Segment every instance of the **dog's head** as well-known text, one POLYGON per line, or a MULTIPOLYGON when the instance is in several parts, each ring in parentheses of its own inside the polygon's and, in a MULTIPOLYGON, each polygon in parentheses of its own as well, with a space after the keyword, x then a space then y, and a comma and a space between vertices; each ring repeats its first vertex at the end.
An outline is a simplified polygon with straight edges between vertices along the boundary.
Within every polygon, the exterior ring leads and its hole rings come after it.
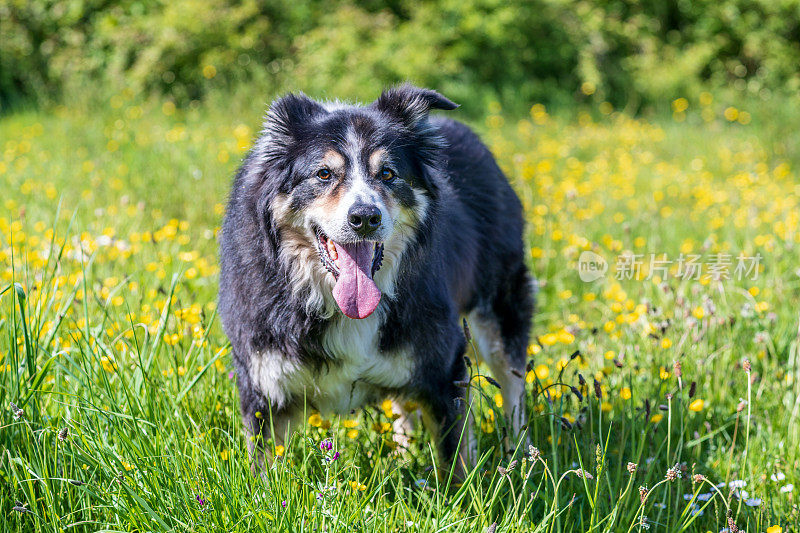
POLYGON ((254 153, 267 172, 260 173, 259 179, 266 181, 266 217, 276 235, 275 243, 296 291, 304 291, 308 306, 322 308, 332 298, 346 316, 358 319, 370 316, 378 305, 383 292, 392 292, 401 256, 425 220, 430 203, 437 195, 436 171, 439 164, 442 139, 427 119, 430 109, 454 109, 457 105, 435 91, 405 85, 385 92, 367 107, 319 103, 303 95, 288 95, 272 103, 254 153))

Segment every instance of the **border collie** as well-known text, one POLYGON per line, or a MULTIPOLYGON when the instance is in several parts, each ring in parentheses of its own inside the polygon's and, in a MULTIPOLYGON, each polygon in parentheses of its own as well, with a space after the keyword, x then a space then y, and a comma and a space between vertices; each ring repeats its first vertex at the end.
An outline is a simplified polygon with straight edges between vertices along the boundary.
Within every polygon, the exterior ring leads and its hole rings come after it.
POLYGON ((290 94, 271 103, 261 134, 235 176, 221 234, 220 316, 233 348, 243 419, 255 469, 264 467, 269 438, 275 445, 286 441, 303 416, 306 406, 324 413, 345 413, 386 397, 415 401, 422 407, 423 419, 436 441, 443 465, 465 466, 459 458, 468 372, 461 318, 466 316, 480 353, 500 386, 515 436, 526 420, 523 376, 533 308, 533 280, 524 264, 522 206, 488 149, 468 127, 453 120, 428 117, 431 109, 452 110, 458 105, 434 91, 407 85, 385 90, 377 100, 366 106, 316 102, 302 94, 290 94))

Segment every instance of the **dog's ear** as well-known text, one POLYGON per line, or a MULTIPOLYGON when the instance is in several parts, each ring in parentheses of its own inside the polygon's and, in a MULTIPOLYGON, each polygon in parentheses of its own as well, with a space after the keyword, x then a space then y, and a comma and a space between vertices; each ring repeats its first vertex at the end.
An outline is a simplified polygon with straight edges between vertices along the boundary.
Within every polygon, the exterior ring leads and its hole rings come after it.
POLYGON ((397 87, 385 90, 377 100, 370 105, 374 108, 399 121, 411 130, 426 119, 431 109, 451 110, 456 109, 458 105, 434 90, 420 88, 407 83, 397 87))
POLYGON ((278 151, 287 149, 291 143, 314 118, 327 112, 323 106, 302 93, 290 93, 272 102, 266 115, 263 126, 263 135, 271 151, 278 151))

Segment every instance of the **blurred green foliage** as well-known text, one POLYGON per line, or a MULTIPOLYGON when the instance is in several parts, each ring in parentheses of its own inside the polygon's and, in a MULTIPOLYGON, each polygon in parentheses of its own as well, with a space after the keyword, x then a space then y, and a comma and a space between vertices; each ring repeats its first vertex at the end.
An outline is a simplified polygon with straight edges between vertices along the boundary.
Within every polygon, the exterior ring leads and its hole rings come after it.
POLYGON ((128 89, 144 94, 166 94, 179 103, 201 98, 210 91, 252 83, 265 94, 288 89, 303 90, 315 96, 370 99, 386 84, 407 80, 435 87, 460 102, 482 106, 493 100, 511 106, 535 101, 553 103, 582 99, 606 101, 636 109, 648 103, 722 87, 764 98, 775 92, 796 92, 800 87, 800 0, 467 0, 328 2, 317 0, 267 1, 199 0, 142 1, 130 0, 0 0, 0 104, 5 108, 16 101, 60 99, 71 91, 128 89))

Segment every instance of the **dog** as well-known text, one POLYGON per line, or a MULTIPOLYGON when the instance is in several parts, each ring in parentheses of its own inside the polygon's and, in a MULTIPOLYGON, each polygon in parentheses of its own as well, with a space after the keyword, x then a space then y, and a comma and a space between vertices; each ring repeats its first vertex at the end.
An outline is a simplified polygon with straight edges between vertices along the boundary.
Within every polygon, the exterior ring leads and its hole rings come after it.
POLYGON ((315 101, 301 93, 285 95, 271 103, 260 135, 234 177, 220 238, 219 315, 231 344, 240 395, 240 405, 254 467, 263 469, 270 460, 267 443, 284 444, 309 409, 343 414, 386 397, 414 401, 421 407, 424 423, 434 437, 442 464, 465 468, 463 437, 468 376, 465 333, 460 318, 466 316, 481 356, 498 382, 516 435, 526 419, 524 369, 534 303, 534 280, 524 264, 522 205, 485 144, 462 122, 429 116, 430 110, 452 110, 459 106, 437 92, 406 84, 385 90, 376 101, 364 106, 315 101))

